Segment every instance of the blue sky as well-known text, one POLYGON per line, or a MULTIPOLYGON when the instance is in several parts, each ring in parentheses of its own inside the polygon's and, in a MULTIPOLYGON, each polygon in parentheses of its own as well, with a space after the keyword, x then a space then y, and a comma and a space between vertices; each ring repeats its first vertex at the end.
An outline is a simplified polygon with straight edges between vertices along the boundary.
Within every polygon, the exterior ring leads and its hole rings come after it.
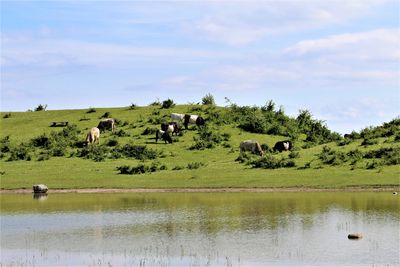
POLYGON ((179 103, 199 102, 204 95, 211 93, 219 105, 225 105, 225 97, 240 105, 263 105, 271 98, 278 106, 283 105, 287 114, 296 116, 301 108, 310 110, 315 118, 324 120, 331 129, 343 133, 388 121, 400 115, 400 1, 360 0, 217 1, 7 1, 1 0, 1 111, 24 111, 46 103, 49 109, 63 109, 128 106, 132 103, 146 105, 154 101, 170 98, 179 103))

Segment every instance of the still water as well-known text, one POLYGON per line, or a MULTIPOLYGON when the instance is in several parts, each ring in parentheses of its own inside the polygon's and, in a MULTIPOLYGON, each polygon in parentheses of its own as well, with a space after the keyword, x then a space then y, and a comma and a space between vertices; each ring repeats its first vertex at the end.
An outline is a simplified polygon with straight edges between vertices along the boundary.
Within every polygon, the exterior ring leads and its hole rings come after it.
POLYGON ((62 193, 36 198, 29 194, 1 194, 1 266, 52 266, 56 265, 81 266, 292 266, 399 266, 400 214, 400 197, 388 192, 375 193, 371 192, 351 193, 347 192, 299 193, 114 193, 92 194, 62 193), (363 233, 363 238, 358 240, 348 240, 347 235, 355 232, 363 233))

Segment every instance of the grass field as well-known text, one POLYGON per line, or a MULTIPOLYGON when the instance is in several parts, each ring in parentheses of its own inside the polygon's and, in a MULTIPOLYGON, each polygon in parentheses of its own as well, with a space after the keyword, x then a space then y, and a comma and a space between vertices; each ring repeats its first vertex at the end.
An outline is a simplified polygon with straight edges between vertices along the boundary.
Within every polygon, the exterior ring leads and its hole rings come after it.
MULTIPOLYGON (((38 151, 33 151, 31 160, 8 160, 5 152, 1 160, 1 189, 31 188, 33 184, 42 183, 53 189, 70 188, 242 188, 262 188, 266 187, 279 188, 291 187, 308 188, 330 188, 399 186, 400 178, 399 165, 380 165, 374 168, 366 169, 367 160, 363 159, 353 166, 348 163, 337 165, 325 165, 317 157, 325 145, 320 145, 305 149, 301 148, 304 138, 296 142, 298 156, 293 160, 296 166, 289 168, 267 169, 253 168, 249 165, 235 161, 239 155, 239 145, 242 140, 255 139, 272 148, 276 141, 288 139, 287 137, 272 135, 250 133, 242 130, 232 124, 213 125, 212 129, 231 138, 212 149, 198 150, 189 149, 198 135, 196 127, 192 126, 190 130, 184 131, 183 136, 174 137, 174 144, 164 144, 163 140, 155 144, 154 135, 142 135, 146 128, 159 128, 159 122, 149 122, 149 118, 164 118, 167 122, 171 112, 199 114, 204 114, 205 109, 200 106, 180 105, 169 109, 162 109, 158 106, 138 107, 132 110, 128 107, 116 108, 95 108, 96 112, 87 113, 89 109, 28 112, 19 112, 1 113, 1 137, 10 136, 10 142, 14 147, 22 142, 28 143, 32 138, 55 131, 62 131, 63 127, 50 127, 52 122, 67 121, 71 124, 75 124, 80 131, 79 138, 84 140, 88 129, 98 125, 100 116, 107 112, 120 121, 116 131, 123 129, 123 137, 114 135, 109 131, 101 134, 100 143, 105 144, 111 139, 117 140, 119 145, 129 144, 144 145, 158 152, 157 159, 143 161, 131 158, 107 159, 99 162, 74 156, 75 148, 70 148, 64 157, 51 157, 47 160, 38 161, 38 151), (117 167, 125 165, 134 166, 141 164, 149 165, 154 162, 166 168, 155 172, 132 175, 119 174, 117 167), (197 163, 197 168, 187 168, 190 163, 197 163)), ((356 140, 345 146, 339 146, 335 143, 326 144, 331 148, 345 153, 353 149, 358 149, 365 152, 384 147, 399 147, 399 144, 388 138, 378 138, 375 145, 361 146, 362 140, 356 140)), ((289 152, 272 155, 278 158, 288 156, 289 152)))

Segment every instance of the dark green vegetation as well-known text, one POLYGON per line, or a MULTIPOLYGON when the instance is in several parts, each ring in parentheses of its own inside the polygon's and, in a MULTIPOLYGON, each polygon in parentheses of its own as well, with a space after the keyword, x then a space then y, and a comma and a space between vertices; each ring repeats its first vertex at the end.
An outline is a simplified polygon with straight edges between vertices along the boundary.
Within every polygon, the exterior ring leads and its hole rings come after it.
POLYGON ((47 111, 44 105, 39 112, 8 112, 1 115, 2 128, 0 141, 1 175, 1 189, 30 188, 33 183, 45 183, 51 188, 175 188, 216 187, 294 187, 339 188, 350 186, 391 186, 399 184, 400 140, 400 119, 395 119, 378 127, 369 127, 359 132, 353 132, 343 137, 327 128, 324 122, 313 118, 309 111, 303 109, 296 118, 287 116, 282 107, 276 110, 274 102, 269 101, 262 107, 239 106, 232 103, 226 108, 216 107, 212 95, 206 95, 202 100, 203 105, 176 105, 170 98, 162 102, 157 101, 146 107, 139 107, 134 104, 123 108, 91 108, 83 110, 69 110, 47 111), (173 138, 173 144, 166 144, 162 141, 155 143, 155 132, 162 122, 169 122, 171 112, 201 115, 206 121, 206 127, 198 129, 195 125, 173 138), (101 132, 100 145, 85 146, 86 135, 90 128, 97 126, 100 118, 114 117, 117 122, 117 130, 101 132), (247 139, 257 139, 266 153, 263 157, 247 153, 239 154, 239 143, 247 139), (289 139, 295 144, 291 152, 276 153, 272 149, 275 142, 289 139), (52 122, 68 122, 68 127, 50 127, 52 122))

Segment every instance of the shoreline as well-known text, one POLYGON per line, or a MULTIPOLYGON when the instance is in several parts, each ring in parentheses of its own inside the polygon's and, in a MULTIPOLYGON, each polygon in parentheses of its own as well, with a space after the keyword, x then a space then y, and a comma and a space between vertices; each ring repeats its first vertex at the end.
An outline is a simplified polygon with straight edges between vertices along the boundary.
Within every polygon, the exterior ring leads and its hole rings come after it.
MULTIPOLYGON (((308 188, 304 187, 278 188, 129 188, 125 189, 117 188, 92 188, 70 189, 49 189, 48 193, 238 193, 242 192, 257 193, 292 192, 391 192, 389 191, 396 192, 400 191, 400 186, 393 186, 387 187, 384 186, 380 187, 356 187, 334 188, 308 188)), ((32 189, 0 189, 0 194, 24 194, 33 193, 32 189)))

